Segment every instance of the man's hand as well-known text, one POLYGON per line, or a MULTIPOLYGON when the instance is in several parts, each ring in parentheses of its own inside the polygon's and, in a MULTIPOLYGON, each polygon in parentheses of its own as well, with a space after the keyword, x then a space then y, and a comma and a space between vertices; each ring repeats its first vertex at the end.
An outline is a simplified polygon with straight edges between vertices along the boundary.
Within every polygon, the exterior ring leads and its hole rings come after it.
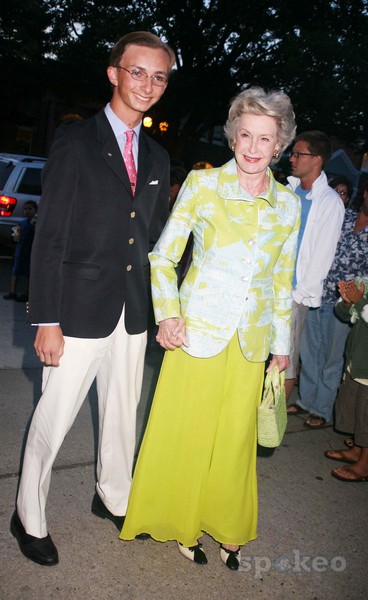
POLYGON ((289 367, 289 356, 281 355, 273 355, 272 359, 266 371, 266 372, 270 372, 275 365, 277 364, 279 368, 280 373, 285 370, 289 367))
POLYGON ((47 366, 59 366, 59 360, 63 354, 64 348, 64 338, 61 329, 59 325, 51 326, 39 326, 36 335, 34 346, 37 356, 41 359, 39 360, 47 366))
POLYGON ((178 347, 183 345, 187 346, 188 345, 186 337, 185 321, 183 317, 177 318, 171 318, 163 320, 159 324, 159 329, 156 338, 157 342, 164 348, 168 350, 174 350, 178 347))

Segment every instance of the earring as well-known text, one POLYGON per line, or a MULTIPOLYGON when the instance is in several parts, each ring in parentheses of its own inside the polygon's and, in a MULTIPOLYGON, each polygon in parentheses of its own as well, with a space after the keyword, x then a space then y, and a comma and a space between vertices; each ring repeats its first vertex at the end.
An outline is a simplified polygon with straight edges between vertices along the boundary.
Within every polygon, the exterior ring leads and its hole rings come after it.
POLYGON ((234 153, 235 149, 235 143, 234 141, 231 145, 231 149, 234 153))
POLYGON ((278 159, 279 157, 279 151, 277 150, 275 150, 273 154, 273 158, 278 159))

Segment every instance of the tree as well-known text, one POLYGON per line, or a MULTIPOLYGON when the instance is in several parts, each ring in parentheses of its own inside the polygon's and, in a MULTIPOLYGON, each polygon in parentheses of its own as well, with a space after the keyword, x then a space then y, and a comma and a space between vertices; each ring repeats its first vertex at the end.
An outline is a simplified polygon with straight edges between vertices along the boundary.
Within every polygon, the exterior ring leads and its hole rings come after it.
MULTIPOLYGON (((311 0, 306 6, 293 0, 243 0, 143 0, 128 1, 87 0, 13 0, 13 4, 23 7, 23 15, 34 13, 34 27, 38 33, 37 43, 30 46, 31 56, 37 56, 47 74, 47 84, 58 96, 75 101, 89 100, 97 108, 109 99, 109 90, 105 73, 109 51, 118 37, 131 30, 144 29, 158 33, 176 50, 178 62, 167 91, 151 115, 170 124, 168 131, 160 139, 168 148, 173 158, 183 159, 205 132, 225 122, 230 99, 245 85, 257 84, 267 88, 283 88, 290 96, 294 105, 299 130, 317 128, 349 142, 367 137, 367 125, 366 46, 368 30, 368 0, 311 0)), ((17 44, 16 37, 8 26, 9 49, 22 47, 22 59, 31 69, 27 45, 17 44)), ((16 21, 15 9, 11 8, 13 17, 16 21)))
POLYGON ((275 22, 274 37, 280 37, 274 51, 272 61, 262 73, 262 78, 269 85, 275 76, 277 85, 282 87, 291 97, 295 107, 299 131, 312 128, 321 129, 344 140, 351 141, 367 134, 367 87, 363 83, 367 71, 366 42, 368 31, 368 3, 364 0, 337 1, 331 2, 320 0, 309 3, 307 11, 301 3, 287 2, 280 0, 274 14, 275 22))
POLYGON ((47 17, 45 13, 43 0, 12 0, 12 2, 2 2, 0 10, 0 35, 1 39, 0 52, 0 65, 2 76, 2 92, 0 96, 0 112, 5 123, 23 114, 26 121, 31 123, 37 102, 37 94, 35 94, 35 71, 38 73, 36 81, 42 76, 45 60, 46 40, 45 29, 47 25, 47 17))

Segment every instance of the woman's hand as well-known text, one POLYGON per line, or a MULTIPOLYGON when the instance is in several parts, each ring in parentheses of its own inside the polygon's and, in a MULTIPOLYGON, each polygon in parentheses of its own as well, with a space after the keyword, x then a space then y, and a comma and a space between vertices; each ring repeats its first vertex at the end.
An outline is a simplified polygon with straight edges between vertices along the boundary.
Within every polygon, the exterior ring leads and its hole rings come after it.
POLYGON ((164 348, 168 350, 174 350, 182 345, 186 346, 188 345, 186 335, 185 321, 183 317, 177 318, 169 318, 164 320, 159 323, 159 329, 156 338, 157 342, 164 348))
POLYGON ((289 367, 289 356, 285 355, 273 355, 272 359, 266 371, 266 372, 270 372, 272 370, 273 366, 278 365, 279 371, 280 373, 285 370, 289 367))

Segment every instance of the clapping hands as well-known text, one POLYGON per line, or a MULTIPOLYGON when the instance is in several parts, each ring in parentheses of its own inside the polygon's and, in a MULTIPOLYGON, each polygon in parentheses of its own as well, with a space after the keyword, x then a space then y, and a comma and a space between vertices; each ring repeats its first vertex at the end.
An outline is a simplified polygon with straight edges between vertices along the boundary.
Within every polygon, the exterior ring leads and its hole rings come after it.
POLYGON ((346 304, 354 304, 360 300, 363 296, 364 292, 364 285, 362 281, 358 282, 353 281, 349 282, 345 281, 340 281, 338 284, 338 289, 342 298, 346 304))

